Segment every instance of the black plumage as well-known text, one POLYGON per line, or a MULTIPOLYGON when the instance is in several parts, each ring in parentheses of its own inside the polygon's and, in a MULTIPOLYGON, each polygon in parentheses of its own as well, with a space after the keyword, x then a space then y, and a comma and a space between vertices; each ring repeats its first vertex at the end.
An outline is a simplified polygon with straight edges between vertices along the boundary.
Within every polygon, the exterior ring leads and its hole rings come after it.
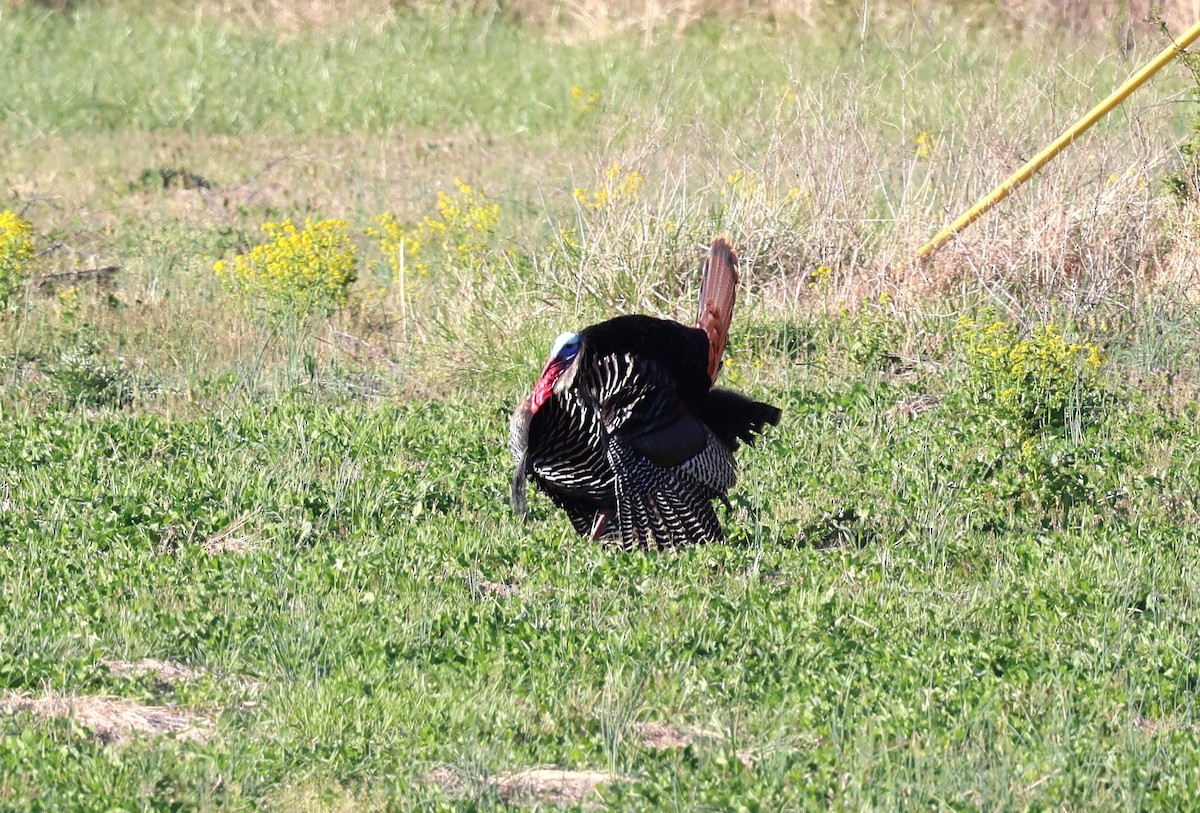
POLYGON ((717 239, 707 260, 697 328, 641 314, 620 316, 560 337, 533 394, 519 405, 510 424, 510 444, 516 464, 512 487, 514 509, 525 512, 525 482, 531 480, 567 513, 576 531, 594 538, 615 537, 623 547, 652 546, 669 547, 724 539, 712 500, 723 499, 736 482, 734 451, 781 417, 778 408, 712 386, 720 366, 735 298, 737 258, 725 240, 717 239))

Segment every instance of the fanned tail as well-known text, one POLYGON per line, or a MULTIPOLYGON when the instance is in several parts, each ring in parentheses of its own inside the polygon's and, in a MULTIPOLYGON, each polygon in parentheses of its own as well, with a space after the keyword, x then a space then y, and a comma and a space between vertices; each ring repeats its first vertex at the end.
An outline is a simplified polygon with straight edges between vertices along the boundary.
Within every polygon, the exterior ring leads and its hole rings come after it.
POLYGON ((696 326, 705 331, 709 339, 708 372, 711 380, 715 383, 721 366, 721 362, 728 339, 728 332, 736 299, 738 279, 738 256, 728 241, 722 236, 713 241, 704 267, 696 326))

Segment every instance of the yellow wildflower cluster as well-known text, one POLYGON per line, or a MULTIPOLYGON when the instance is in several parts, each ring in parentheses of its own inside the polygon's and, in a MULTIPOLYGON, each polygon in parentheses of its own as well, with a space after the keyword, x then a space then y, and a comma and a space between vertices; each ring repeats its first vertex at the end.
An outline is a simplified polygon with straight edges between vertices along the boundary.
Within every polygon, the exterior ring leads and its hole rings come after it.
POLYGON ((758 175, 752 171, 748 173, 741 168, 739 168, 726 176, 727 185, 734 187, 741 186, 749 190, 753 190, 757 188, 759 184, 758 175))
POLYGON ((828 266, 822 264, 817 266, 809 275, 808 284, 808 288, 817 288, 826 285, 833 277, 833 269, 828 266))
POLYGON ((28 277, 30 261, 34 256, 33 225, 13 212, 5 210, 0 212, 0 307, 6 307, 11 299, 28 277))
POLYGON ((357 262, 356 250, 345 221, 336 219, 317 221, 305 220, 303 229, 298 229, 290 219, 280 223, 267 222, 260 227, 269 240, 230 261, 220 260, 214 266, 215 272, 227 289, 246 296, 264 300, 287 311, 304 313, 322 309, 335 309, 347 302, 349 285, 355 278, 357 262))
POLYGON ((593 111, 601 98, 601 93, 594 91, 588 91, 577 85, 573 85, 570 89, 570 95, 573 109, 576 114, 580 116, 585 116, 593 111))
POLYGON ((381 253, 386 257, 395 280, 413 276, 423 276, 429 273, 432 253, 440 253, 447 262, 478 268, 484 264, 501 214, 500 206, 482 192, 459 178, 455 178, 455 194, 439 191, 435 215, 427 215, 412 227, 403 225, 393 213, 386 213, 375 218, 376 227, 367 228, 367 234, 378 241, 381 253))
POLYGON ((794 206, 802 201, 811 203, 813 197, 811 193, 802 191, 799 187, 794 186, 789 188, 782 202, 783 206, 794 206))
POLYGON ((1001 414, 1038 427, 1060 423, 1073 395, 1096 390, 1104 356, 1098 345, 1087 342, 1068 341, 1061 325, 1050 323, 1037 324, 1025 338, 1013 327, 985 312, 979 319, 963 317, 958 320, 955 335, 964 351, 969 381, 977 397, 992 404, 1001 414))
POLYGON ((637 198, 645 182, 645 177, 636 170, 626 170, 618 163, 614 163, 605 170, 600 181, 594 189, 579 187, 574 188, 574 197, 582 206, 596 210, 603 210, 619 204, 631 202, 637 198))
POLYGON ((78 288, 74 287, 69 287, 60 290, 58 293, 58 301, 61 316, 65 324, 73 324, 77 319, 81 310, 81 301, 78 288))
POLYGON ((915 140, 916 152, 917 158, 925 160, 930 158, 937 145, 937 139, 928 132, 923 130, 917 136, 915 140))
POLYGON ((758 206, 764 206, 770 210, 785 209, 794 209, 802 203, 812 204, 812 194, 803 190, 798 186, 790 186, 781 198, 778 190, 764 182, 757 172, 739 168, 726 176, 726 185, 719 191, 723 197, 732 198, 742 203, 750 202, 758 206))

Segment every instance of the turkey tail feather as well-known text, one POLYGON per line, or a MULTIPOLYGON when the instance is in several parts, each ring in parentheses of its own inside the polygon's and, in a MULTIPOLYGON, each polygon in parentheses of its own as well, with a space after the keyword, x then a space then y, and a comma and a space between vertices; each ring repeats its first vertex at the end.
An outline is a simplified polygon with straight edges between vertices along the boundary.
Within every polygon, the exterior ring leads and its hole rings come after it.
POLYGON ((697 320, 697 326, 705 332, 709 338, 708 371, 711 380, 715 383, 721 366, 721 361, 728 339, 728 333, 735 303, 738 280, 738 256, 725 237, 718 237, 713 242, 704 266, 697 320))
POLYGON ((753 445, 757 435, 763 432, 767 424, 777 425, 781 418, 781 410, 769 404, 752 400, 738 393, 714 387, 709 393, 701 414, 703 421, 723 444, 732 451, 737 449, 740 441, 753 445))

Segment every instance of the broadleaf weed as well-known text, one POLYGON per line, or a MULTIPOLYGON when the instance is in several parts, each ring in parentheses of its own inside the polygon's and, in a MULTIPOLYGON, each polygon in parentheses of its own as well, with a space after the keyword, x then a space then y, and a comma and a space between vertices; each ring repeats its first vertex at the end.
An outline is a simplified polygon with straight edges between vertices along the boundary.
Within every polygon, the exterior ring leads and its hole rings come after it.
MULTIPOLYGON (((905 333, 904 325, 892 311, 893 304, 890 294, 883 292, 876 298, 863 302, 849 320, 849 334, 848 355, 854 363, 865 369, 882 369, 897 360, 896 352, 905 333)), ((820 266, 817 271, 818 280, 833 276, 827 267, 820 266)))

